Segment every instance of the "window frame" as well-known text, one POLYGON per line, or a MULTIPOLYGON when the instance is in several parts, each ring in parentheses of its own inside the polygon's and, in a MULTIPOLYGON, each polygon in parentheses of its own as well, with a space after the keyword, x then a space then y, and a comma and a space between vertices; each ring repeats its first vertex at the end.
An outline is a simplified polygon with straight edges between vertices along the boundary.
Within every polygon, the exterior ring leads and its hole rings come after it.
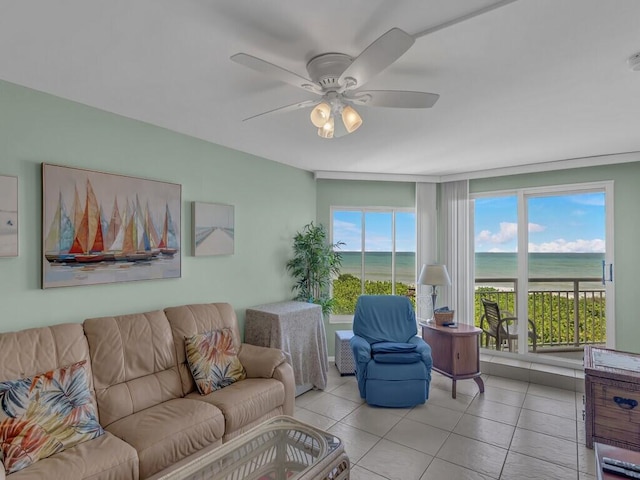
MULTIPOLYGON (((519 286, 518 291, 516 316, 527 319, 528 297, 528 247, 529 239, 528 224, 529 220, 528 207, 528 200, 537 197, 575 194, 593 192, 603 192, 605 197, 605 231, 606 247, 605 258, 606 264, 614 265, 614 182, 610 180, 589 182, 580 182, 573 184, 563 184, 526 187, 519 187, 502 190, 489 190, 480 192, 470 193, 468 198, 471 202, 470 230, 474 239, 477 233, 475 227, 475 200, 479 198, 485 198, 511 196, 517 197, 517 207, 518 241, 517 245, 518 265, 517 281, 519 286)), ((606 297, 614 300, 606 303, 606 314, 607 348, 615 349, 616 325, 615 321, 615 286, 614 281, 606 282, 606 297)), ((518 351, 513 355, 516 358, 533 358, 540 359, 539 355, 528 352, 527 343, 518 343, 518 351)), ((522 339, 527 337, 527 322, 518 322, 518 333, 522 339)), ((567 366, 563 361, 553 358, 547 358, 544 362, 560 366, 567 366)), ((491 354, 497 356, 513 356, 507 353, 491 350, 491 354)), ((471 292, 475 292, 475 280, 476 276, 474 267, 471 292)), ((475 242, 471 244, 472 258, 475 253, 475 242)))
MULTIPOLYGON (((372 206, 330 206, 329 235, 332 244, 341 239, 334 239, 334 212, 340 211, 360 212, 361 216, 361 261, 360 266, 361 294, 363 294, 366 279, 365 276, 365 262, 364 264, 366 237, 366 213, 391 213, 392 236, 391 240, 392 244, 391 271, 392 292, 395 293, 396 283, 396 244, 397 246, 396 217, 396 213, 412 213, 415 218, 415 231, 414 270, 414 277, 416 276, 417 266, 416 262, 417 256, 417 213, 415 207, 372 206)), ((339 315, 331 313, 329 317, 329 324, 352 324, 354 315, 353 314, 339 315)), ((330 289, 331 294, 333 294, 333 280, 332 278, 330 289)))

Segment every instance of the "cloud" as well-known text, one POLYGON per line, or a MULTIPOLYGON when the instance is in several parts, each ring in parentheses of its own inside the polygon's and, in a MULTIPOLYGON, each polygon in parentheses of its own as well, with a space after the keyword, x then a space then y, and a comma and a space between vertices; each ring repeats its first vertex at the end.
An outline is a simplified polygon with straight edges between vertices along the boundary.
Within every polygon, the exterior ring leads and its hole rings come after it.
POLYGON ((571 202, 577 204, 581 205, 594 206, 605 206, 605 197, 604 193, 598 192, 599 193, 584 194, 572 195, 568 197, 571 202))
POLYGON ((365 237, 365 250, 371 252, 388 252, 392 250, 392 242, 390 237, 380 235, 370 234, 365 237))
POLYGON ((479 233, 477 237, 477 241, 482 242, 488 242, 494 244, 501 244, 506 243, 515 238, 517 234, 517 224, 509 222, 500 222, 500 231, 496 233, 493 233, 489 230, 483 230, 479 233))
MULTIPOLYGON (((476 240, 478 242, 488 243, 500 245, 507 243, 517 238, 517 223, 513 222, 500 222, 500 231, 496 233, 493 233, 489 230, 483 230, 477 235, 476 240)), ((529 232, 541 232, 547 228, 542 225, 534 223, 529 223, 528 228, 529 232)))
MULTIPOLYGON (((340 249, 342 251, 362 251, 362 231, 360 225, 350 222, 334 220, 333 227, 333 236, 334 242, 340 241, 345 243, 345 246, 340 249)), ((372 252, 388 252, 392 250, 392 240, 390 235, 379 235, 372 233, 367 233, 365 240, 365 250, 372 252)), ((397 244, 396 248, 399 250, 397 244)))
POLYGON ((578 239, 574 241, 567 241, 563 239, 558 239, 551 241, 538 244, 530 243, 529 246, 529 252, 536 253, 601 253, 605 252, 605 241, 601 239, 594 239, 588 240, 582 239, 578 239))
POLYGON ((486 242, 490 241, 491 237, 491 232, 488 230, 482 230, 476 237, 476 242, 486 242))
POLYGON ((361 230, 360 225, 349 222, 334 220, 333 225, 333 241, 336 242, 340 241, 346 244, 341 250, 344 251, 361 251, 361 230))
POLYGON ((360 230, 360 226, 353 223, 339 220, 334 220, 333 225, 334 232, 345 232, 358 233, 359 235, 360 230))

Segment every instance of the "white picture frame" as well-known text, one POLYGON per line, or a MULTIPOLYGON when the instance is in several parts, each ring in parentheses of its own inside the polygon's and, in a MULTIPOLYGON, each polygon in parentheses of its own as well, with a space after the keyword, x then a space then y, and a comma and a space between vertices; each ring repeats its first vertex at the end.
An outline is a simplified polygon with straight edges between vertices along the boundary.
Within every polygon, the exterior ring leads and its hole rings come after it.
POLYGON ((234 254, 235 246, 235 217, 234 206, 225 204, 197 202, 192 202, 192 250, 194 256, 230 255, 234 254))

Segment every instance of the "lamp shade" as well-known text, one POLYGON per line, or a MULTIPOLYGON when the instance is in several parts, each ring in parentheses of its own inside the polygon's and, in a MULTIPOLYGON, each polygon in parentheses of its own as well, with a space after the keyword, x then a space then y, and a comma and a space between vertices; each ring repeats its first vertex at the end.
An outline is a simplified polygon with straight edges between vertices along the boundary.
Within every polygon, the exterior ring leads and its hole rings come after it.
POLYGON ((348 132, 351 133, 358 129, 362 123, 362 119, 358 113, 355 109, 348 105, 343 108, 342 113, 342 119, 345 126, 348 132))
POLYGON ((330 117, 331 112, 331 108, 329 104, 325 102, 321 102, 313 108, 310 115, 310 119, 314 126, 321 128, 326 124, 330 117))
POLYGON ((426 265, 425 263, 422 267, 418 281, 419 284, 424 285, 451 285, 451 281, 447 269, 445 265, 437 264, 426 265))

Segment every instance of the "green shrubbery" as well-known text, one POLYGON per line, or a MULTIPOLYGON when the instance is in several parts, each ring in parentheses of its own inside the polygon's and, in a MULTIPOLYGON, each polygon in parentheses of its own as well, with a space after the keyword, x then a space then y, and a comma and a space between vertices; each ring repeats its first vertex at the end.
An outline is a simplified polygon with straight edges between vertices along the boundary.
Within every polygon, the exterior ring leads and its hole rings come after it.
MULTIPOLYGON (((346 315, 354 313, 357 300, 361 292, 361 279, 351 274, 341 274, 333 283, 333 294, 334 304, 333 313, 339 315, 346 315)), ((375 295, 392 294, 392 281, 373 281, 365 280, 365 293, 375 295)), ((408 293, 410 286, 400 282, 396 282, 396 289, 395 294, 400 295, 405 295, 408 293)))
MULTIPOLYGON (((535 324, 539 344, 551 345, 572 343, 574 339, 574 319, 575 303, 572 297, 562 296, 552 292, 537 292, 528 294, 528 311, 529 317, 535 324)), ((606 334, 605 299, 597 297, 592 299, 578 298, 578 344, 606 342, 606 334)), ((515 312, 516 297, 514 292, 504 292, 491 287, 480 287, 476 289, 475 302, 475 325, 480 326, 483 309, 480 298, 484 297, 498 302, 502 311, 515 312)))
MULTIPOLYGON (((573 298, 558 295, 551 292, 538 292, 534 294, 529 294, 529 317, 536 325, 538 344, 566 344, 573 342, 575 304, 573 298)), ((579 316, 579 344, 604 342, 606 338, 605 298, 596 297, 592 299, 580 298, 578 302, 579 316)), ((334 314, 341 315, 353 314, 358 297, 361 293, 361 279, 351 274, 342 274, 333 283, 334 314)), ((478 287, 475 296, 475 325, 480 327, 480 320, 483 313, 483 308, 480 299, 483 296, 498 302, 502 310, 515 312, 515 292, 504 292, 491 287, 478 287)), ((392 294, 392 281, 372 281, 366 280, 365 285, 365 294, 392 294)), ((400 295, 407 295, 411 286, 397 281, 395 294, 400 295)))

